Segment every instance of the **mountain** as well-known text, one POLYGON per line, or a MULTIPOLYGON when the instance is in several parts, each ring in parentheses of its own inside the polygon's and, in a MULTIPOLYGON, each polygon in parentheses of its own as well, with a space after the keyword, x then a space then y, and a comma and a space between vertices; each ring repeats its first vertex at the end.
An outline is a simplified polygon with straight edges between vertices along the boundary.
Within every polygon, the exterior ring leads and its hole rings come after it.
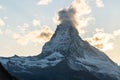
POLYGON ((6 71, 4 67, 3 67, 1 63, 0 64, 0 80, 17 80, 17 79, 9 74, 8 71, 6 71))
POLYGON ((1 57, 0 60, 4 66, 12 75, 16 77, 20 80, 120 80, 120 70, 119 66, 115 63, 107 56, 102 52, 96 48, 90 45, 88 42, 81 39, 77 30, 75 27, 69 24, 62 24, 58 25, 56 30, 50 41, 49 41, 43 46, 42 53, 36 56, 30 57, 24 57, 14 56, 9 58, 5 58, 1 57))

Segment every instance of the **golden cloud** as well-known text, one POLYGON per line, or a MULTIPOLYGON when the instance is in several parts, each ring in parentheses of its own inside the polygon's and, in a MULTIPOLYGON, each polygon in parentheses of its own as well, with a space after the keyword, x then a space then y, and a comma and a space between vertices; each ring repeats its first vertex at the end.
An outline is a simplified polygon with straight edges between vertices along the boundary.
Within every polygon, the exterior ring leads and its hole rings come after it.
POLYGON ((45 42, 49 40, 50 40, 51 36, 52 38, 53 32, 48 26, 42 26, 44 27, 40 30, 37 30, 31 31, 28 33, 24 35, 22 35, 15 33, 14 32, 13 37, 17 42, 18 43, 24 45, 28 44, 30 42, 35 42, 33 43, 39 42, 37 43, 45 42))
POLYGON ((97 48, 98 48, 103 51, 107 51, 108 50, 113 49, 113 42, 111 40, 115 37, 113 35, 109 33, 105 33, 104 30, 100 29, 96 29, 96 33, 92 36, 94 37, 88 38, 86 39, 89 43, 97 48))

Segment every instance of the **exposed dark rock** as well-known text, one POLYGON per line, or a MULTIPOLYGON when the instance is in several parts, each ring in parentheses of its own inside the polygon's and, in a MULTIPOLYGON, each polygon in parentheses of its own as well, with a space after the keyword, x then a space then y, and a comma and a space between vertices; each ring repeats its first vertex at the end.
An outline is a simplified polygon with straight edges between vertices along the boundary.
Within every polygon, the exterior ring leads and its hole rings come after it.
POLYGON ((17 80, 17 79, 9 74, 7 70, 5 70, 5 69, 0 62, 0 80, 17 80))

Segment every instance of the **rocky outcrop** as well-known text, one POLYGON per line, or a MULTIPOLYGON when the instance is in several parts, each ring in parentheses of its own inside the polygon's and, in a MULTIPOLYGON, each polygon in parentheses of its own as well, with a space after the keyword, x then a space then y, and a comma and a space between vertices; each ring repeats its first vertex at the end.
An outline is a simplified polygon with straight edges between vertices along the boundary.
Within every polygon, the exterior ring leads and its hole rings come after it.
POLYGON ((5 70, 5 69, 0 62, 0 80, 17 80, 17 79, 9 74, 7 70, 5 70))

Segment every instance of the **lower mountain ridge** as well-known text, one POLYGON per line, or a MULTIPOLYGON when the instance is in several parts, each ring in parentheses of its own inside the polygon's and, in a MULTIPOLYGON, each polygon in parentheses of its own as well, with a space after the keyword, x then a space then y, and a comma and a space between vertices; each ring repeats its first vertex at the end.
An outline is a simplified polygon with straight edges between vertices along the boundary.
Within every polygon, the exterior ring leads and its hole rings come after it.
POLYGON ((69 24, 62 24, 58 25, 56 30, 50 41, 49 41, 43 46, 42 53, 36 56, 30 57, 24 57, 14 56, 9 58, 5 58, 1 57, 0 60, 0 61, 5 68, 10 73, 14 76, 20 80, 120 80, 120 70, 119 66, 115 63, 107 56, 102 52, 89 44, 88 42, 81 39, 78 32, 75 27, 69 24))
POLYGON ((6 71, 4 67, 3 67, 1 63, 0 64, 0 80, 17 80, 17 79, 9 74, 8 71, 6 71))

